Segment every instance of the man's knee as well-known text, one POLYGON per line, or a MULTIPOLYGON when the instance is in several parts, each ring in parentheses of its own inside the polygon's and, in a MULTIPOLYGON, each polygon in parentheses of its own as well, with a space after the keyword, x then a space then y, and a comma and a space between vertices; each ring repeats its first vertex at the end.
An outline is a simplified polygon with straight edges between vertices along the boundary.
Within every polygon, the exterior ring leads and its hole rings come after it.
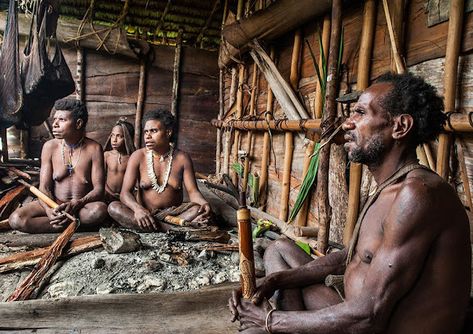
POLYGON ((123 214, 122 206, 123 208, 123 206, 121 202, 119 201, 114 201, 108 205, 107 210, 110 217, 115 220, 119 219, 123 214))
POLYGON ((89 224, 98 225, 104 222, 108 216, 107 207, 106 203, 100 202, 94 202, 96 203, 91 203, 82 208, 79 217, 80 215, 81 222, 85 224, 89 224))
POLYGON ((26 231, 27 229, 28 215, 23 211, 25 210, 17 209, 9 216, 8 221, 12 229, 22 231, 26 231))
POLYGON ((294 242, 290 240, 281 238, 272 242, 267 248, 264 255, 265 258, 276 255, 279 255, 287 253, 290 250, 294 248, 294 242))

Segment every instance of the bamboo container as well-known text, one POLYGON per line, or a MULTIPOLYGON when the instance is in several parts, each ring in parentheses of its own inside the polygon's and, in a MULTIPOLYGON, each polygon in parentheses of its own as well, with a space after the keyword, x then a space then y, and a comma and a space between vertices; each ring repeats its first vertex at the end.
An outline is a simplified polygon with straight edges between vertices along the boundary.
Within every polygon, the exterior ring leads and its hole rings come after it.
MULTIPOLYGON (((279 219, 286 221, 288 217, 288 211, 290 191, 290 182, 294 148, 294 138, 292 132, 285 132, 285 143, 284 166, 283 178, 281 185, 281 193, 280 206, 279 219)), ((302 43, 302 34, 301 30, 296 30, 294 37, 294 42, 291 60, 290 83, 293 89, 297 92, 297 88, 299 79, 299 62, 302 43)))
MULTIPOLYGON (((324 51, 324 57, 326 60, 328 56, 330 37, 330 27, 331 25, 330 16, 326 15, 323 21, 322 39, 322 43, 324 51)), ((314 117, 319 119, 322 117, 323 107, 323 96, 321 86, 319 81, 317 79, 316 93, 314 105, 314 111, 313 113, 314 117)), ((311 197, 309 193, 300 210, 297 218, 296 225, 301 226, 306 226, 308 217, 311 197)), ((315 145, 314 141, 309 141, 307 144, 305 153, 304 157, 303 168, 302 181, 308 173, 309 168, 311 159, 310 157, 314 150, 315 145)), ((322 58, 323 60, 322 53, 319 57, 318 65, 322 64, 322 58)))
MULTIPOLYGON (((361 91, 367 88, 369 84, 372 51, 373 47, 377 10, 377 4, 376 0, 365 0, 363 17, 362 32, 360 47, 360 52, 358 61, 357 78, 357 90, 361 91)), ((350 163, 350 174, 349 191, 348 206, 346 224, 344 229, 343 244, 347 247, 351 239, 358 216, 360 201, 360 191, 362 175, 362 165, 358 163, 350 163)))
MULTIPOLYGON (((446 51, 445 64, 444 98, 445 108, 445 112, 451 112, 455 111, 455 103, 458 63, 461 43, 464 8, 464 0, 450 1, 450 9, 446 51)), ((437 173, 445 179, 448 179, 448 175, 449 155, 451 143, 451 136, 448 134, 440 134, 437 156, 437 173)))

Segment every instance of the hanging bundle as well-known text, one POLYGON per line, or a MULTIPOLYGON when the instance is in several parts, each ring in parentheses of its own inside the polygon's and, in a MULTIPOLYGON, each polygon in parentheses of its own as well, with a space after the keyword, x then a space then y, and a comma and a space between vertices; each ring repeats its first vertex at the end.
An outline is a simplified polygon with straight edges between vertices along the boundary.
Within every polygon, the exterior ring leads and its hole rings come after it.
POLYGON ((20 120, 23 101, 23 92, 20 75, 19 48, 18 25, 18 18, 16 4, 15 0, 10 0, 3 44, 0 57, 0 67, 2 74, 0 77, 0 128, 6 128, 16 123, 20 120))
MULTIPOLYGON (((69 95, 75 91, 75 84, 74 80, 57 41, 53 37, 55 48, 53 59, 51 61, 46 49, 47 37, 47 21, 48 11, 46 8, 49 4, 39 0, 36 6, 30 30, 29 38, 24 51, 24 60, 22 66, 22 75, 25 98, 25 105, 23 109, 23 120, 26 124, 33 125, 39 125, 46 120, 55 101, 69 95)), ((51 32, 54 37, 56 32, 51 32)))

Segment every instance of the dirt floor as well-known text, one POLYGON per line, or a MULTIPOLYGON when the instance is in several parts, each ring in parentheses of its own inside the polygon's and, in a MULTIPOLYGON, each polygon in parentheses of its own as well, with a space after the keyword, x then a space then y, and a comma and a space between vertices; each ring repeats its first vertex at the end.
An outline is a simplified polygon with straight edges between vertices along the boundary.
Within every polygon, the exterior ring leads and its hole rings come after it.
MULTIPOLYGON (((134 252, 121 254, 110 254, 102 248, 73 256, 67 260, 61 261, 51 270, 49 282, 39 290, 38 297, 43 299, 83 295, 125 293, 143 293, 181 291, 198 289, 204 286, 226 282, 235 282, 239 280, 238 257, 238 252, 222 252, 201 250, 208 243, 204 242, 174 241, 169 235, 162 233, 139 233, 142 249, 134 252)), ((32 268, 26 268, 22 270, 0 274, 0 299, 5 301, 18 284, 27 276, 32 268)), ((10 248, 0 244, 0 258, 20 248, 10 248)), ((258 255, 257 266, 260 273, 262 266, 261 259, 258 255)), ((230 242, 236 242, 236 235, 230 231, 232 238, 230 242)))

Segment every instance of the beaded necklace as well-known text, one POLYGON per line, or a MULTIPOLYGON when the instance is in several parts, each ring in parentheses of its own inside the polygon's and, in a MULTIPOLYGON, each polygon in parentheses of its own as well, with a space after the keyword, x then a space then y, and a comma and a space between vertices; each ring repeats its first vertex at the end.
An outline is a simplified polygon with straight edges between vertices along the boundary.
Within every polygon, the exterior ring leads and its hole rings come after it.
POLYGON ((82 149, 82 145, 84 138, 83 136, 76 144, 72 145, 67 145, 69 148, 69 152, 67 161, 66 162, 65 151, 65 146, 66 144, 64 138, 62 141, 61 152, 63 164, 65 165, 70 176, 73 174, 74 170, 75 166, 76 167, 80 160, 82 149), (77 160, 76 161, 74 165, 73 161, 73 154, 74 150, 78 147, 79 147, 79 152, 77 160))
POLYGON ((169 156, 168 164, 165 171, 164 175, 163 184, 160 185, 158 182, 157 176, 154 169, 154 152, 151 150, 147 150, 146 155, 147 173, 152 185, 152 187, 156 192, 161 193, 164 191, 168 183, 172 167, 174 147, 170 144, 170 150, 159 158, 161 163, 169 156))

